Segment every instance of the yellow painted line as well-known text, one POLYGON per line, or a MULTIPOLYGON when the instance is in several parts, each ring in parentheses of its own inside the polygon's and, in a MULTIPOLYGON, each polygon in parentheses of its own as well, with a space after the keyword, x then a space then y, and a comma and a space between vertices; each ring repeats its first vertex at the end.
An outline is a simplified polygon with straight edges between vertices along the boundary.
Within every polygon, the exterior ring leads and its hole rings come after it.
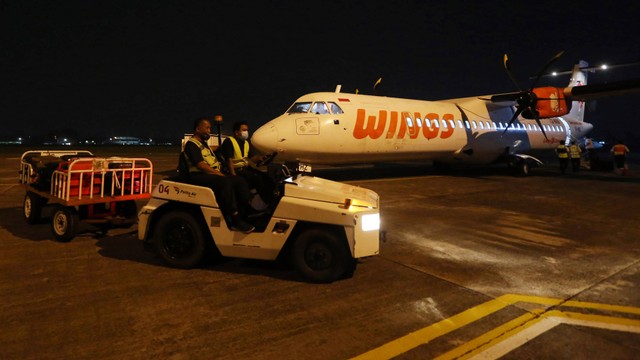
MULTIPOLYGON (((565 301, 565 299, 513 294, 507 294, 491 300, 436 323, 389 342, 379 347, 353 358, 358 360, 371 359, 389 359, 402 354, 441 336, 465 326, 506 307, 520 302, 531 303, 548 306, 587 308, 633 314, 640 314, 640 308, 578 301, 565 301)), ((497 341, 501 341, 537 324, 540 320, 556 313, 586 315, 578 313, 564 313, 557 310, 547 312, 543 317, 544 309, 537 309, 505 324, 441 356, 443 360, 462 356, 470 356, 491 346, 497 341)), ((603 319, 618 319, 623 322, 628 320, 635 324, 633 320, 605 316, 603 319)), ((615 323, 610 321, 609 325, 615 323)))
POLYGON ((463 356, 468 356, 473 355, 475 350, 481 350, 491 346, 496 343, 500 342, 516 333, 521 331, 528 327, 532 326, 543 318, 539 316, 544 312, 544 309, 536 309, 531 313, 527 313, 500 326, 442 355, 434 359, 441 360, 464 358, 463 356))
POLYGON ((354 360, 377 359, 388 359, 397 356, 426 343, 434 339, 464 326, 501 309, 510 304, 503 302, 499 297, 462 312, 456 315, 392 341, 377 348, 353 358, 354 360))
POLYGON ((518 328, 514 328, 514 331, 497 336, 493 340, 491 336, 495 329, 441 356, 444 359, 496 359, 521 346, 534 338, 558 325, 563 324, 598 328, 607 330, 640 333, 640 320, 598 315, 553 310, 543 314, 538 318, 518 328))

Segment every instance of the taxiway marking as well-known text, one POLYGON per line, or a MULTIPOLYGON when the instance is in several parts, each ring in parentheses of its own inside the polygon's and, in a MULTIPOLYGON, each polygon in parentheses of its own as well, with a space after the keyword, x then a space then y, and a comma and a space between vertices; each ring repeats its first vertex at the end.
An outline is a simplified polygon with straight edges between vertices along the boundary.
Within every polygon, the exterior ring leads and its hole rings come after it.
MULTIPOLYGON (((571 325, 595 327, 612 330, 640 333, 640 320, 602 315, 596 315, 542 308, 531 311, 488 332, 438 357, 439 359, 468 358, 486 359, 499 357, 520 346, 536 336, 562 323, 571 325)), ((568 307, 640 315, 640 308, 607 304, 559 299, 525 295, 507 294, 464 311, 456 315, 404 336, 354 358, 355 359, 389 359, 402 354, 446 334, 476 321, 502 309, 520 302, 532 303, 549 307, 568 307)))

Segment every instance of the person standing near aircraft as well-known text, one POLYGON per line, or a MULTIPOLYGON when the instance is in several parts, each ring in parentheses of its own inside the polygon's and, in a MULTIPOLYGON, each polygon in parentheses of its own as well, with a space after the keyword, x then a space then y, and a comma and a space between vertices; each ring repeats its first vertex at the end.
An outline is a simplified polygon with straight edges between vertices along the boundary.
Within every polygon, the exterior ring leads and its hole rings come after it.
POLYGON ((581 153, 581 149, 573 139, 569 148, 569 155, 571 160, 572 170, 574 172, 578 172, 580 168, 581 153))
POLYGON ((629 148, 621 141, 620 141, 610 149, 612 154, 613 154, 615 163, 616 172, 621 174, 625 174, 627 169, 627 157, 630 152, 629 148))
POLYGON ((252 232, 255 227, 243 220, 240 213, 249 207, 249 189, 245 179, 236 176, 226 175, 220 171, 221 164, 216 157, 213 150, 208 146, 207 141, 210 136, 211 127, 210 120, 203 118, 198 118, 194 124, 194 134, 187 142, 184 147, 184 153, 189 169, 188 175, 190 183, 208 187, 212 189, 223 213, 229 221, 229 225, 232 230, 237 230, 246 233, 252 232))
POLYGON ((251 163, 259 161, 264 158, 256 154, 250 143, 249 136, 249 128, 246 122, 241 121, 233 124, 233 137, 229 137, 224 140, 221 146, 221 153, 228 163, 228 168, 231 175, 235 176, 237 175, 242 177, 248 182, 251 187, 255 188, 264 202, 269 203, 273 200, 272 189, 269 178, 262 172, 251 166, 251 163))
POLYGON ((557 155, 560 167, 561 173, 564 175, 568 166, 569 156, 569 151, 565 144, 564 143, 560 143, 555 150, 557 155))

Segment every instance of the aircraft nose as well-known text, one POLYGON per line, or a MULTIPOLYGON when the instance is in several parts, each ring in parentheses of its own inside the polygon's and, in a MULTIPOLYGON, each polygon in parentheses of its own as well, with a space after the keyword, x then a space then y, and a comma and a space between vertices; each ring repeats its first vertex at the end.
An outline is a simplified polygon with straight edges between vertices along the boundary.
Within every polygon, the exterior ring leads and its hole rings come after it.
POLYGON ((251 140, 252 145, 262 153, 269 153, 273 152, 277 150, 277 144, 278 134, 276 126, 267 124, 257 129, 253 134, 251 140))

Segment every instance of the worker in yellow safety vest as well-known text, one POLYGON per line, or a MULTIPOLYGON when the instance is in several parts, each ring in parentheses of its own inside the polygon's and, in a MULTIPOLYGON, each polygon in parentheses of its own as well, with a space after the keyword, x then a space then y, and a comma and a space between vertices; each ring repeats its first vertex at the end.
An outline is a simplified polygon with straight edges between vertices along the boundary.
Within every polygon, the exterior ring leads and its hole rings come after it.
POLYGON ((267 174, 253 167, 255 163, 265 159, 267 157, 256 154, 250 143, 249 136, 249 125, 245 122, 241 121, 233 124, 233 136, 225 139, 221 146, 221 151, 222 155, 227 161, 229 172, 232 176, 239 176, 244 178, 249 184, 251 188, 255 189, 260 196, 261 200, 268 204, 273 200, 273 196, 274 184, 267 174))
POLYGON ((581 156, 582 151, 575 141, 571 141, 571 145, 569 147, 569 156, 571 160, 572 168, 573 172, 578 172, 580 168, 580 164, 581 156))
POLYGON ((207 142, 210 136, 211 127, 209 119, 199 118, 194 123, 194 135, 186 142, 181 158, 185 159, 188 170, 187 181, 192 184, 209 187, 213 190, 217 202, 224 215, 230 229, 248 233, 254 230, 254 226, 245 220, 248 215, 250 196, 248 183, 242 178, 226 175, 220 171, 221 165, 214 152, 209 146, 207 142))
POLYGON ((567 168, 569 159, 569 150, 565 144, 564 143, 560 143, 555 150, 559 162, 561 173, 564 174, 567 168))
POLYGON ((611 148, 611 152, 614 157, 616 169, 618 171, 622 171, 626 170, 626 163, 627 157, 630 152, 629 148, 621 141, 615 145, 611 148))

